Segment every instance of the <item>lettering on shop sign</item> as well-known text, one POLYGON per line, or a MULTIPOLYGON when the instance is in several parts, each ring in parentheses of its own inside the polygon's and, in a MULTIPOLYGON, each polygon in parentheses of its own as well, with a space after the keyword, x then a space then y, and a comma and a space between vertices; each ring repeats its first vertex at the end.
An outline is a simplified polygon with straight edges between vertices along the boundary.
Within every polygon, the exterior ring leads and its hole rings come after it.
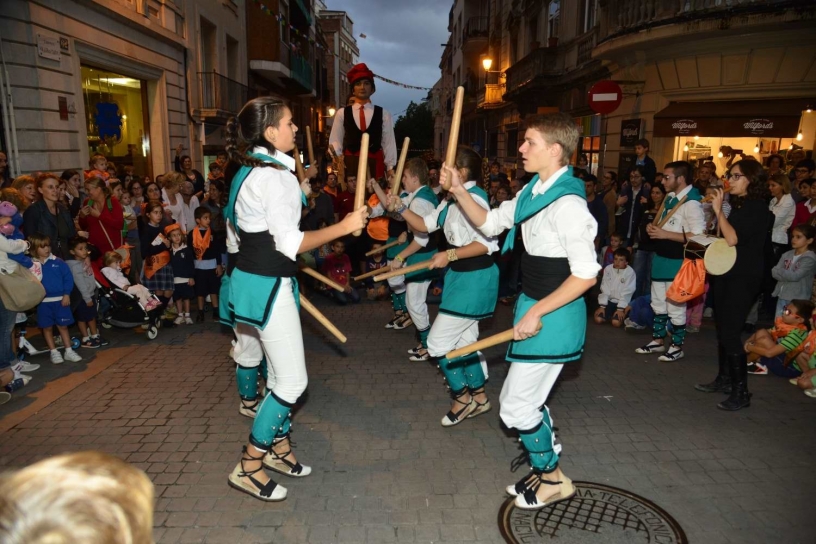
POLYGON ((43 58, 57 61, 61 61, 61 50, 58 38, 39 34, 37 36, 37 43, 38 55, 43 58))
POLYGON ((623 120, 621 126, 620 147, 634 147, 636 143, 641 137, 641 132, 642 120, 638 118, 638 119, 623 120))
POLYGON ((753 134, 763 134, 765 131, 774 129, 774 121, 767 119, 751 119, 743 124, 743 128, 753 134))
POLYGON ((679 134, 689 134, 694 131, 698 128, 698 124, 696 120, 690 119, 680 119, 672 122, 672 129, 677 130, 679 134))
POLYGON ((576 493, 570 500, 560 502, 538 511, 531 511, 515 508, 513 498, 502 504, 499 514, 500 530, 506 541, 516 544, 528 544, 550 542, 561 537, 568 541, 586 540, 580 533, 594 533, 611 541, 626 541, 650 544, 687 544, 688 540, 684 532, 675 519, 653 502, 624 490, 609 486, 587 482, 574 482, 576 493))

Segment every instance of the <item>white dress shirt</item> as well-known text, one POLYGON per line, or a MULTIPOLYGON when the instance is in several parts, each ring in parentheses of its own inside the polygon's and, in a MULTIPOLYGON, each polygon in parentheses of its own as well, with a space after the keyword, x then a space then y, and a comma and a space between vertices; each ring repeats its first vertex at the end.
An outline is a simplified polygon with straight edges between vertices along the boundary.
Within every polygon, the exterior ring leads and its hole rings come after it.
MULTIPOLYGON (((691 200, 686 200, 661 228, 669 232, 678 233, 685 232, 689 237, 696 234, 702 234, 706 231, 705 224, 705 218, 701 201, 691 200)), ((679 200, 686 196, 694 186, 688 185, 683 190, 676 194, 672 192, 667 193, 667 198, 675 196, 679 200)), ((672 212, 672 210, 667 210, 663 217, 672 212)))
MULTIPOLYGON (((382 135, 381 146, 384 156, 384 162, 386 169, 393 169, 397 161, 397 155, 396 142, 393 127, 393 123, 391 114, 383 108, 382 117, 382 135)), ((333 122, 329 140, 329 144, 333 147, 338 156, 342 156, 343 152, 344 128, 344 124, 345 108, 339 108, 336 112, 333 122)), ((374 104, 369 102, 362 106, 366 120, 366 126, 369 127, 374 114, 374 104)), ((352 105, 355 123, 360 129, 359 117, 359 113, 361 106, 358 102, 352 105)))
POLYGON ((610 303, 616 304, 618 309, 625 309, 628 305, 636 289, 636 275, 632 267, 628 266, 624 269, 617 269, 612 265, 608 265, 604 270, 598 302, 600 306, 606 306, 610 303))
MULTIPOLYGON (((408 207, 408 209, 423 218, 434 212, 434 204, 422 198, 415 198, 422 185, 414 191, 401 198, 402 203, 408 207)), ((395 212, 391 213, 386 212, 381 201, 378 205, 373 208, 369 216, 371 218, 387 215, 391 221, 405 221, 403 217, 395 212)), ((409 225, 408 230, 414 234, 414 240, 422 247, 426 247, 429 239, 429 233, 415 232, 409 225)))
MULTIPOLYGON (((771 199, 769 206, 770 211, 774 214, 774 222, 772 232, 772 242, 780 244, 788 245, 788 231, 793 221, 795 214, 795 203, 790 194, 784 194, 779 200, 775 197, 771 199)), ((811 212, 808 200, 805 204, 811 212)))
MULTIPOLYGON (((594 243, 597 232, 597 222, 589 211, 585 199, 576 195, 564 195, 521 225, 522 236, 527 252, 534 256, 538 256, 568 259, 572 275, 584 279, 595 279, 601 267, 597 261, 594 243)), ((486 222, 478 227, 486 236, 496 236, 505 230, 513 227, 517 200, 522 194, 521 190, 514 199, 502 203, 499 208, 489 211, 486 222)), ((567 169, 565 165, 546 180, 539 179, 532 191, 533 196, 544 194, 567 169)))
MULTIPOLYGON (((443 227, 443 231, 449 244, 458 247, 464 247, 473 242, 478 242, 486 247, 488 256, 499 250, 497 237, 493 236, 489 237, 482 234, 453 201, 448 207, 448 201, 443 201, 434 211, 424 217, 425 224, 429 234, 439 230, 438 224, 439 216, 446 207, 448 208, 447 216, 443 227)), ((475 202, 486 210, 490 209, 488 203, 480 196, 471 194, 475 202)), ((476 181, 470 181, 464 184, 466 190, 476 186, 476 181)))
MULTIPOLYGON (((252 233, 267 231, 273 235, 277 250, 293 261, 295 260, 304 235, 299 229, 302 208, 301 189, 296 177, 288 170, 282 170, 271 167, 253 168, 243 183, 235 203, 235 213, 240 231, 252 233)), ((228 221, 228 248, 235 252, 241 240, 228 221)), ((273 157, 291 170, 295 167, 294 158, 277 151, 273 157)), ((269 154, 264 148, 257 147, 252 151, 256 153, 269 154)))

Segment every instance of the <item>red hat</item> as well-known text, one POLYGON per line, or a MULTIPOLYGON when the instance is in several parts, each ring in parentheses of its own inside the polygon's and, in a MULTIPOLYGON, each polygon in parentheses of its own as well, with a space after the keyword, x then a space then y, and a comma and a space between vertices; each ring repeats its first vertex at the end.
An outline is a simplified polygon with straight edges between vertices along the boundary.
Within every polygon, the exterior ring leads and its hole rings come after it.
POLYGON ((363 62, 352 67, 347 73, 347 78, 351 87, 353 87, 356 82, 363 79, 368 79, 372 85, 372 92, 375 92, 374 74, 363 62))

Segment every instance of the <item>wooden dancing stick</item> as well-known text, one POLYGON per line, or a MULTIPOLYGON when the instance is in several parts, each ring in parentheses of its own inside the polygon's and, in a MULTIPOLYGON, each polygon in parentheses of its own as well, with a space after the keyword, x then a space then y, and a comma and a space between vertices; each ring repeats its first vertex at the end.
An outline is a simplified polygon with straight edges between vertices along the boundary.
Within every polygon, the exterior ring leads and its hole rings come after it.
POLYGON ((400 240, 395 240, 395 241, 384 245, 376 249, 374 249, 365 253, 366 257, 385 251, 390 248, 395 247, 401 244, 400 240))
POLYGON ((394 277, 426 269, 432 264, 432 260, 429 260, 417 263, 375 276, 374 280, 378 282, 394 277))
POLYGON ((294 147, 293 153, 295 161, 296 172, 299 182, 301 183, 307 179, 304 167, 300 159, 299 149, 296 144, 294 147))
POLYGON ((500 344, 512 341, 514 336, 514 329, 510 329, 505 331, 478 341, 461 348, 452 351, 446 354, 446 358, 449 360, 471 354, 494 346, 500 344))
POLYGON ((347 338, 314 306, 301 294, 299 299, 301 307, 307 311, 342 343, 347 343, 347 338))
POLYGON ((403 174, 404 166, 407 156, 410 140, 407 136, 404 141, 398 161, 394 177, 393 189, 391 190, 391 194, 398 197, 399 196, 401 180, 403 174))
POLYGON ((339 284, 322 274, 308 267, 305 266, 299 269, 306 274, 311 276, 319 281, 336 290, 342 292, 345 290, 343 286, 339 284))
MULTIPOLYGON (((464 87, 459 86, 456 91, 454 108, 452 116, 445 162, 448 167, 455 168, 455 161, 458 144, 461 117, 462 113, 464 96, 464 87)), ((450 179, 446 177, 446 184, 442 186, 446 191, 450 189, 450 179)))
MULTIPOLYGON (((367 177, 366 178, 369 146, 369 133, 363 133, 361 143, 357 175, 357 184, 355 196, 354 209, 357 210, 365 206, 365 201, 367 177)), ((359 237, 362 233, 362 229, 353 232, 353 235, 359 237)))
POLYGON ((384 273, 382 269, 377 269, 360 275, 353 278, 354 281, 358 281, 364 279, 366 279, 379 274, 384 273))
POLYGON ((307 154, 309 161, 310 167, 315 165, 315 159, 310 125, 309 127, 307 124, 306 129, 307 154))
MULTIPOLYGON (((509 342, 514 339, 514 329, 507 330, 478 341, 461 348, 453 350, 446 354, 446 358, 450 360, 477 352, 500 344, 509 342)), ((541 329, 540 322, 536 335, 541 329)))

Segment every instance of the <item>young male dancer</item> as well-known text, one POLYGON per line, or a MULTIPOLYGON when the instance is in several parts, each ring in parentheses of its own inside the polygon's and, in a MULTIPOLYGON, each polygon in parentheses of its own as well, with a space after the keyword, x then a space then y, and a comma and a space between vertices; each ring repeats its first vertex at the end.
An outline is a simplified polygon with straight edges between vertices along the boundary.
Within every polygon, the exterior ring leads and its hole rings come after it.
POLYGON ((511 365, 500 396, 500 415, 506 426, 517 429, 533 470, 516 484, 507 487, 507 493, 516 496, 515 505, 523 509, 537 509, 574 496, 575 488, 559 467, 550 414, 545 402, 564 364, 579 359, 583 351, 587 318, 583 293, 594 285, 599 269, 594 248, 597 225, 586 205, 583 182, 574 176, 567 164, 577 145, 579 131, 573 120, 563 112, 528 117, 524 142, 520 148, 525 171, 537 174, 513 200, 503 202, 498 209, 487 211, 474 200, 461 180, 458 172, 446 165, 443 172, 442 183, 450 179, 451 191, 469 220, 487 236, 494 236, 510 228, 504 250, 511 250, 517 226, 521 226, 524 251, 522 258, 523 282, 514 315, 514 339, 506 353, 511 365))

